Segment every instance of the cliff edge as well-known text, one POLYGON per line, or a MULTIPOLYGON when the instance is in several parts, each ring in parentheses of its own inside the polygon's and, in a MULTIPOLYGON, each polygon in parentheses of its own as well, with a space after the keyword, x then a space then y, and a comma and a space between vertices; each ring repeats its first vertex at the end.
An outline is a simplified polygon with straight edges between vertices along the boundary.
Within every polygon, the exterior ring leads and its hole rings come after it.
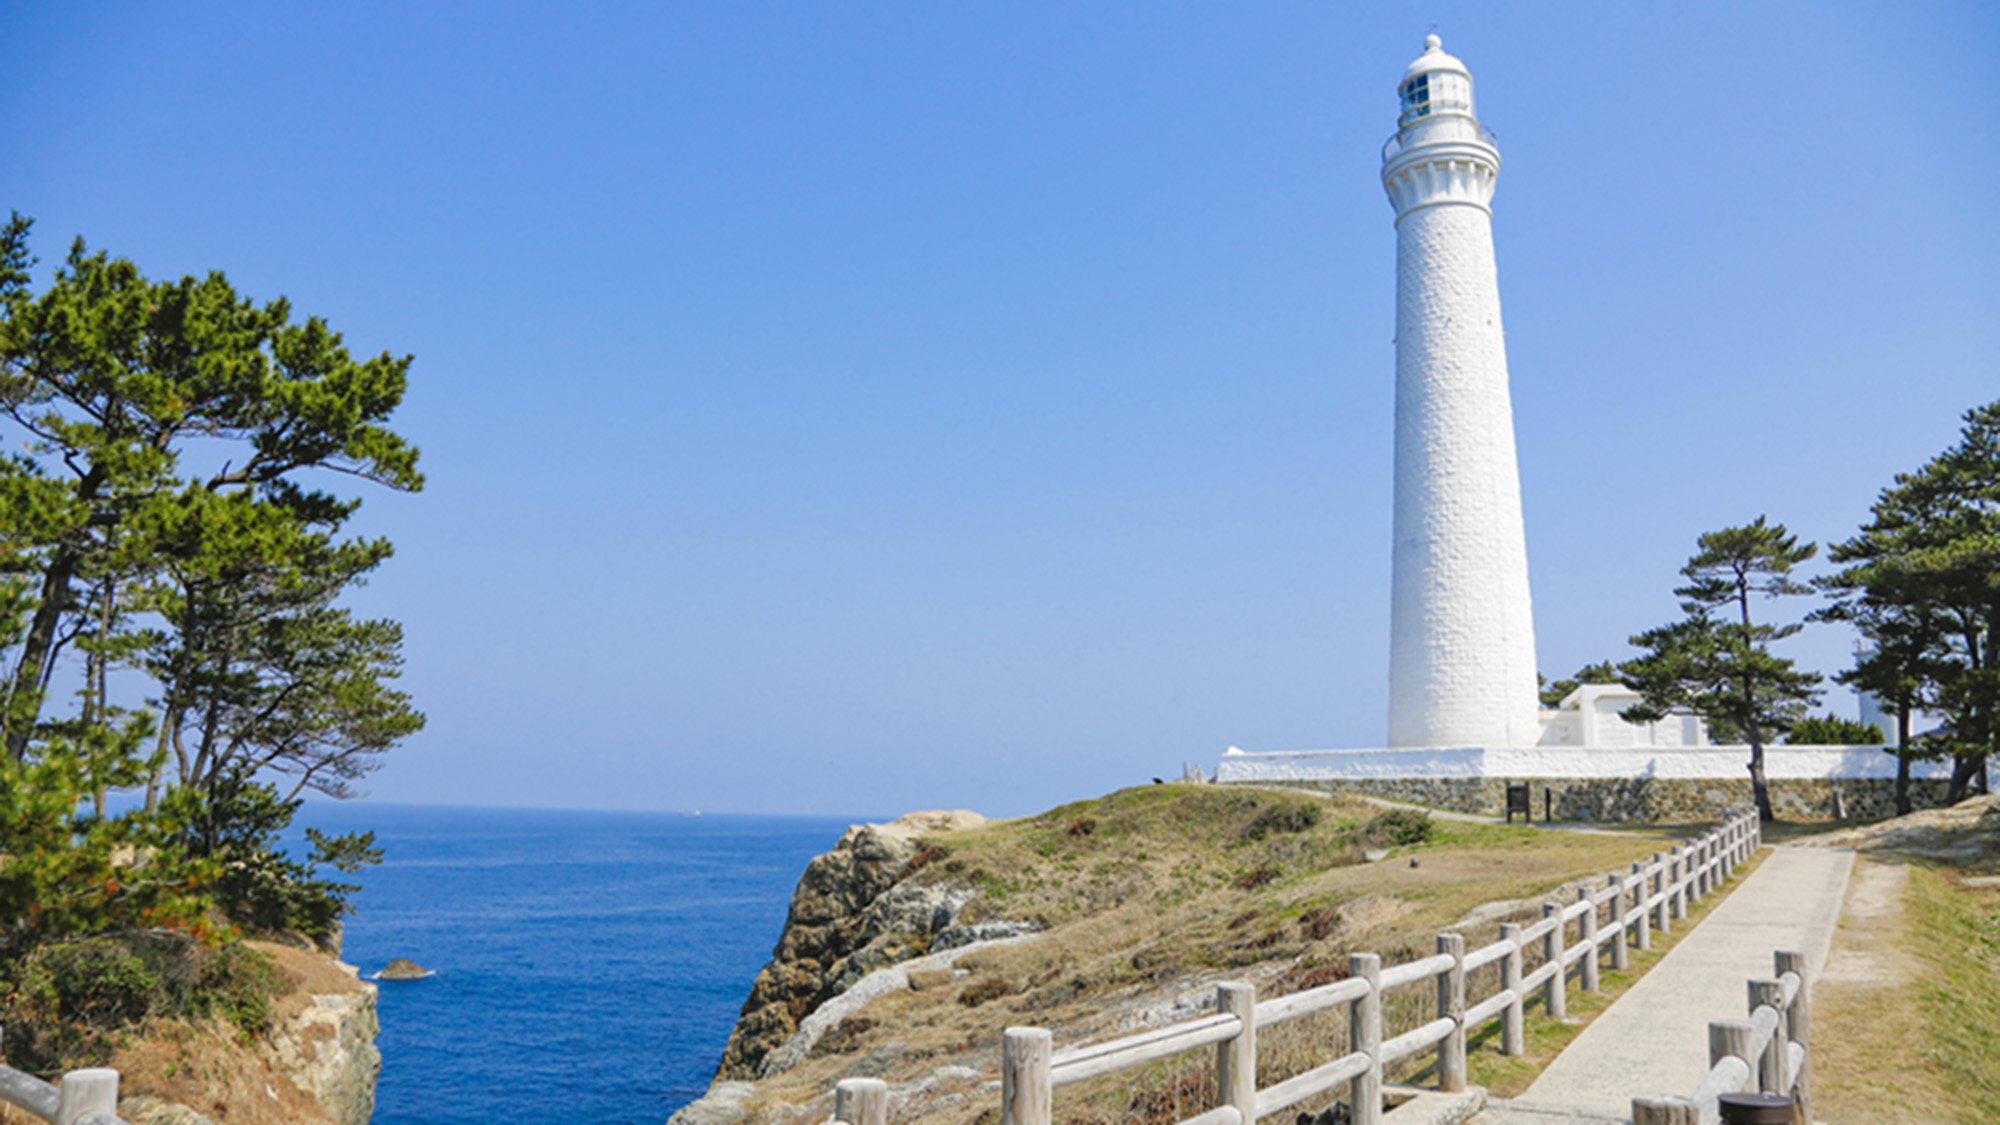
POLYGON ((851 826, 832 850, 810 861, 791 898, 785 927, 769 962, 755 979, 717 1070, 718 1081, 744 1081, 766 1076, 772 1056, 800 1031, 802 1021, 832 997, 846 991, 872 971, 925 954, 938 935, 949 929, 974 891, 968 887, 898 885, 926 864, 923 834, 975 828, 987 823, 978 813, 960 810, 913 812, 889 823, 851 826))
POLYGON ((359 979, 357 970, 326 953, 255 940, 247 944, 274 961, 285 986, 273 997, 266 1032, 252 1037, 223 1021, 161 1023, 148 1029, 115 1052, 109 1063, 121 1073, 120 1115, 134 1125, 365 1125, 373 1115, 376 1080, 382 1065, 377 1036, 376 985, 359 979))
MULTIPOLYGON (((998 1119, 1000 1032, 1015 1023, 1048 1027, 1063 1045, 1103 1040, 1211 1012, 1218 980, 1248 980, 1267 998, 1340 980, 1353 950, 1378 951, 1393 962, 1412 958, 1448 925, 1495 932, 1501 922, 1538 914, 1542 897, 1650 854, 1658 839, 1446 822, 1341 796, 1211 785, 1162 784, 1130 789, 1019 819, 987 823, 969 815, 915 814, 888 825, 857 825, 802 875, 772 960, 757 976, 709 1090, 673 1115, 671 1125, 810 1125, 828 1118, 835 1083, 850 1076, 884 1079, 904 1125, 990 1125, 998 1119)), ((1203 1051, 1173 1066, 1080 1089, 1065 1105, 1064 1118, 1091 1123, 1177 1121, 1207 1108, 1203 1051)), ((1273 1036, 1274 1066, 1325 1060, 1313 1042, 1273 1036)))

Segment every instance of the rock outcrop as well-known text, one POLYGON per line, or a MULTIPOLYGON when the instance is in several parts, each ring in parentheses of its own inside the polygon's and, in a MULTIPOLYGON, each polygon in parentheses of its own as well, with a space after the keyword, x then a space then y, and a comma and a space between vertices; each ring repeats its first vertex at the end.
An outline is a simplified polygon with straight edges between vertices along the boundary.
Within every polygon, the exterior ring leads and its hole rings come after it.
POLYGON ((384 969, 377 974, 377 979, 388 981, 404 981, 423 979, 433 974, 409 959, 397 958, 391 960, 384 969))
POLYGON ((355 980, 360 987, 312 993, 309 1002, 272 1031, 266 1049, 278 1071, 311 1096, 335 1125, 367 1125, 373 1115, 376 1082, 381 1068, 381 1054, 375 1043, 379 1028, 374 986, 355 980))
POLYGON ((253 942, 252 946, 273 959, 288 986, 272 1000, 268 1030, 246 1042, 237 1028, 221 1021, 185 1026, 169 1036, 136 1037, 114 1055, 111 1064, 122 1074, 120 1115, 135 1125, 206 1125, 225 1121, 237 1125, 367 1125, 373 1115, 375 1086, 382 1062, 377 1046, 376 985, 358 979, 357 970, 325 954, 292 944, 253 942))
POLYGON ((853 826, 832 850, 810 861, 791 899, 786 925, 769 964, 758 975, 723 1054, 717 1080, 745 1081, 759 1078, 765 1058, 792 1038, 807 1015, 875 970, 927 954, 938 935, 950 930, 960 910, 975 894, 970 888, 900 882, 918 866, 924 832, 975 827, 985 822, 978 814, 962 811, 911 813, 889 824, 853 826))

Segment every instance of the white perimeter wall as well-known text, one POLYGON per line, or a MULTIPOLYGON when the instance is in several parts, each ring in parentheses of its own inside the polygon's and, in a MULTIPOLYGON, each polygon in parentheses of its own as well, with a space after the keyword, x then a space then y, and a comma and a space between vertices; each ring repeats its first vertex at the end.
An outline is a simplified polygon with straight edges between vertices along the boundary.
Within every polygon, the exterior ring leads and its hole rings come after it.
MULTIPOLYGON (((1277 752, 1248 752, 1232 747, 1221 758, 1216 777, 1220 782, 1479 777, 1512 778, 1620 778, 1739 779, 1747 777, 1748 745, 1716 745, 1695 747, 1554 747, 1337 750, 1277 752)), ((1894 778, 1897 759, 1880 746, 1779 746, 1765 748, 1766 776, 1775 779, 1894 778)), ((1912 777, 1949 778, 1951 762, 1913 763, 1912 777)))

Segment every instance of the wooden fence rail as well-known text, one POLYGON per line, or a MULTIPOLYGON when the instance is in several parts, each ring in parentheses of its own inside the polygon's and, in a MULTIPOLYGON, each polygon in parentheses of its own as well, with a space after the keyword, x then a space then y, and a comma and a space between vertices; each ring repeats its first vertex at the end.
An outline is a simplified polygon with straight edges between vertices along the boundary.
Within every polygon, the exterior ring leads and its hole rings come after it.
MULTIPOLYGON (((1049 1029, 1011 1026, 1002 1033, 1001 1125, 1054 1125, 1053 1090, 1207 1047, 1215 1048, 1218 1104, 1179 1125, 1244 1125, 1346 1086, 1353 1125, 1379 1125, 1383 1116, 1383 1068, 1424 1051, 1435 1050, 1440 1091, 1465 1089, 1467 1033, 1500 1020, 1502 1054, 1524 1054, 1523 1004, 1539 988, 1550 1016, 1564 1016, 1568 967, 1576 964, 1579 987, 1596 991, 1600 956, 1608 946, 1615 969, 1626 966, 1628 933, 1642 949, 1650 947, 1651 931, 1669 932, 1674 919, 1685 919, 1690 905, 1713 891, 1762 844, 1758 821, 1753 813, 1728 813, 1716 828, 1607 880, 1600 889, 1583 888, 1574 904, 1544 903, 1542 920, 1528 926, 1503 924, 1499 941, 1467 952, 1461 933, 1440 933, 1433 956, 1385 968, 1376 953, 1352 953, 1346 980, 1259 1002, 1252 984, 1228 981, 1217 986, 1216 1014, 1104 1042, 1055 1051, 1049 1029), (1256 1041, 1259 1028, 1346 1006, 1350 1052, 1261 1090, 1256 1087, 1256 1041), (1383 997, 1389 990, 1432 981, 1436 997, 1435 1019, 1385 1040, 1383 997), (1467 973, 1498 962, 1499 990, 1468 1004, 1467 973), (1546 963, 1523 975, 1522 954, 1539 944, 1546 963), (1610 922, 1600 929, 1599 910, 1609 906, 1610 922), (1578 940, 1566 940, 1574 922, 1578 940)), ((890 1091, 879 1079, 848 1079, 836 1086, 834 1125, 886 1125, 890 1091)))
POLYGON ((1637 1097, 1632 1100, 1633 1125, 1715 1125, 1720 1119, 1720 1098, 1727 1093, 1754 1092, 1792 1097, 1798 1120, 1814 1120, 1810 1056, 1810 1005, 1806 955, 1797 951, 1774 952, 1774 978, 1748 980, 1749 1020, 1720 1020, 1709 1024, 1711 1069, 1690 1097, 1637 1097))

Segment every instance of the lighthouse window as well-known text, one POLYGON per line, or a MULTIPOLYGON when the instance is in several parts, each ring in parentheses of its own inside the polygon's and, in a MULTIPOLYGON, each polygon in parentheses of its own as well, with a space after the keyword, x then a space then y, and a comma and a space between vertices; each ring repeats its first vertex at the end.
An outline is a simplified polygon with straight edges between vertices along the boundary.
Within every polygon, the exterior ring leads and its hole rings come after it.
POLYGON ((1429 81, 1430 75, 1424 74, 1418 76, 1404 85, 1402 92, 1402 123, 1430 114, 1430 96, 1429 81))

